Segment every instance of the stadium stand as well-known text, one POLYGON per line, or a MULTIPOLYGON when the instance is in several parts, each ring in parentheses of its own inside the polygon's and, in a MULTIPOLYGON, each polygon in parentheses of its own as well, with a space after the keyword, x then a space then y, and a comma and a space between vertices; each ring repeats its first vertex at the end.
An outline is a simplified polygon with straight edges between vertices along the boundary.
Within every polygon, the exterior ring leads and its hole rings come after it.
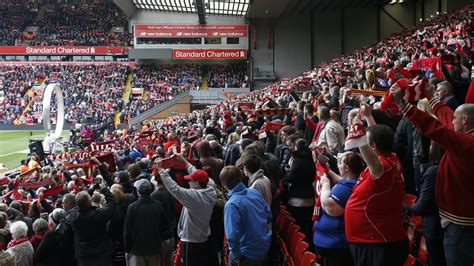
MULTIPOLYGON (((143 260, 179 265, 223 265, 248 262, 253 265, 330 265, 470 265, 473 261, 473 205, 474 170, 469 155, 474 153, 474 81, 472 77, 472 5, 452 13, 445 14, 370 46, 332 60, 294 77, 228 100, 200 111, 141 124, 142 128, 96 134, 85 124, 75 131, 69 147, 49 156, 40 166, 37 154, 31 154, 18 170, 2 177, 1 229, 10 233, 0 234, 1 258, 26 265, 64 265, 93 263, 103 265, 139 264, 143 260), (453 111, 447 104, 454 97, 462 105, 453 111), (442 94, 444 86, 453 86, 451 95, 442 94), (238 214, 243 210, 252 217, 238 214)), ((26 110, 28 116, 36 117, 39 110, 38 95, 28 96, 30 87, 60 80, 65 86, 69 109, 67 119, 79 123, 87 120, 102 122, 118 109, 126 75, 133 75, 132 86, 142 86, 150 93, 152 100, 138 98, 123 106, 127 115, 141 112, 182 91, 199 88, 202 66, 190 65, 130 67, 126 64, 92 64, 52 64, 3 66, 1 80, 4 93, 3 119, 10 121, 26 110)), ((209 67, 209 85, 245 87, 245 73, 236 65, 223 68, 209 67)))

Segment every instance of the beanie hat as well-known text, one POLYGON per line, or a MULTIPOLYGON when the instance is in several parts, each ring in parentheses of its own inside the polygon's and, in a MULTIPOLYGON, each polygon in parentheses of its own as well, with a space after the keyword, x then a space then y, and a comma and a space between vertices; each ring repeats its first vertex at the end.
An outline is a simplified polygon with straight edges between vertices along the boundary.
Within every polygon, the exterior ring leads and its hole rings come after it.
POLYGON ((151 182, 149 180, 145 179, 140 179, 134 183, 135 188, 137 189, 138 193, 143 194, 150 194, 152 191, 153 193, 153 186, 151 182))
MULTIPOLYGON (((428 79, 424 78, 420 80, 413 83, 406 79, 401 79, 396 82, 393 86, 398 86, 402 89, 403 93, 403 99, 407 102, 415 102, 425 97, 425 93, 424 91, 428 83, 428 79)), ((385 111, 385 110, 392 114, 394 114, 399 111, 397 107, 394 102, 393 96, 391 95, 389 89, 385 94, 381 105, 381 109, 385 111)))

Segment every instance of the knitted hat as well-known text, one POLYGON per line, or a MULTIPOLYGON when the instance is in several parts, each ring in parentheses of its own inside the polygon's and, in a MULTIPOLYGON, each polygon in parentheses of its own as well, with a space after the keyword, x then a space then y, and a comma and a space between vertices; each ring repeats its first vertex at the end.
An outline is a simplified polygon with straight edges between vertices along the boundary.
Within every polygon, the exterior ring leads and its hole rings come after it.
MULTIPOLYGON (((403 93, 403 98, 406 102, 410 102, 412 103, 417 101, 425 97, 425 89, 427 85, 428 81, 425 77, 423 79, 413 83, 406 79, 401 79, 396 82, 393 86, 398 86, 402 89, 403 93)), ((385 111, 385 110, 392 114, 396 114, 399 110, 393 101, 393 97, 388 90, 384 96, 383 101, 381 105, 381 109, 385 111)))

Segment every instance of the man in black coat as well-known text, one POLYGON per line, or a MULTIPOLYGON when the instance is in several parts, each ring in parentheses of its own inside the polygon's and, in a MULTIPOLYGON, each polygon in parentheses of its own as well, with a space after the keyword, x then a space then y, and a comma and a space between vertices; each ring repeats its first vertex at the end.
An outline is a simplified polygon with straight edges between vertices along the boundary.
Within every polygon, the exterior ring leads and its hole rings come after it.
MULTIPOLYGON (((105 195, 107 206, 103 208, 99 208, 92 206, 91 197, 87 191, 82 191, 77 194, 75 198, 76 204, 78 211, 70 214, 71 225, 74 232, 74 240, 75 256, 79 265, 111 265, 112 257, 114 250, 110 239, 107 232, 107 224, 112 217, 116 206, 115 198, 107 188, 102 188, 100 192, 105 195)), ((94 189, 98 188, 97 184, 94 189)))
POLYGON ((124 233, 124 247, 127 254, 127 265, 161 265, 161 251, 162 240, 166 236, 170 234, 169 222, 167 220, 162 203, 154 200, 150 196, 153 190, 153 186, 151 182, 145 179, 141 179, 133 184, 137 189, 139 199, 128 207, 127 213, 125 218, 124 233))

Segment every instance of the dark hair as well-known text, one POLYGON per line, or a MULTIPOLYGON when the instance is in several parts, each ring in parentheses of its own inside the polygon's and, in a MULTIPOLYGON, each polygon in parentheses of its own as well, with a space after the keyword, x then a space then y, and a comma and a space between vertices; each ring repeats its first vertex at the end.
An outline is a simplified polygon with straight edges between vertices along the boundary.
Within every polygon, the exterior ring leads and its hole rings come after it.
POLYGON ((254 141, 254 142, 247 146, 246 149, 253 148, 255 149, 258 155, 258 156, 263 157, 265 153, 265 144, 263 142, 259 141, 254 141))
POLYGON ((293 134, 289 136, 288 137, 286 140, 286 142, 295 143, 297 143, 295 142, 299 139, 299 135, 295 133, 296 134, 293 134))
POLYGON ((260 158, 256 155, 252 154, 248 156, 247 155, 243 163, 244 166, 249 172, 254 173, 261 169, 261 163, 262 165, 260 158))
POLYGON ((222 183, 229 190, 235 187, 242 179, 242 173, 237 167, 233 166, 226 166, 221 171, 219 176, 222 183))
POLYGON ((379 151, 384 154, 387 154, 391 152, 393 147, 394 137, 394 133, 390 127, 386 125, 374 125, 367 128, 367 132, 370 132, 370 136, 368 140, 370 145, 371 144, 375 144, 378 150, 379 151))
POLYGON ((308 146, 307 142, 306 140, 302 138, 298 138, 295 142, 296 151, 297 150, 302 150, 309 149, 308 146))
POLYGON ((306 109, 309 114, 312 115, 313 115, 314 111, 314 106, 312 104, 308 103, 309 104, 305 104, 304 109, 306 109))
POLYGON ((297 104, 297 106, 299 110, 303 110, 303 109, 306 104, 306 102, 301 100, 301 102, 300 100, 297 104))
POLYGON ((365 168, 365 165, 363 160, 359 154, 355 153, 348 153, 346 156, 346 163, 355 175, 357 178, 365 168))
POLYGON ((141 174, 141 167, 136 163, 129 165, 127 169, 127 172, 129 172, 130 178, 133 180, 141 174))

